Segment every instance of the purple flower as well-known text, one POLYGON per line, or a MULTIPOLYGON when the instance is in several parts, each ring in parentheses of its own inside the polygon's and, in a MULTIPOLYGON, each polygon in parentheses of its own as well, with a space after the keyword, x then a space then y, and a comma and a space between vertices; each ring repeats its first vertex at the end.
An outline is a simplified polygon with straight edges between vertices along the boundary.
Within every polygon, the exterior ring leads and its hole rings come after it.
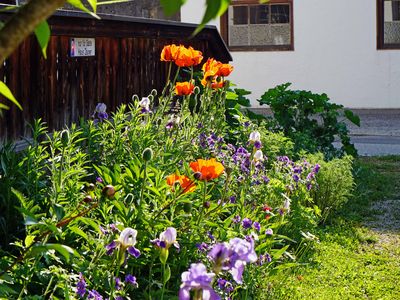
POLYGON ((104 227, 100 226, 99 225, 100 232, 104 235, 105 235, 109 234, 108 229, 107 231, 104 227))
POLYGON ((306 186, 307 190, 310 191, 312 187, 312 184, 311 183, 307 183, 306 186))
POLYGON ((115 249, 119 247, 122 251, 128 250, 127 251, 128 253, 136 258, 140 257, 140 251, 134 247, 136 243, 137 230, 130 228, 125 228, 121 233, 118 239, 113 241, 105 247, 108 255, 111 255, 115 249))
POLYGON ((101 183, 103 183, 103 181, 101 177, 97 177, 96 180, 96 182, 101 183))
POLYGON ((197 125, 197 128, 200 129, 204 127, 202 123, 200 121, 197 125))
POLYGON ((320 165, 318 164, 316 164, 313 169, 314 174, 315 173, 318 173, 320 169, 320 165))
POLYGON ((118 296, 114 299, 117 300, 123 300, 125 299, 121 296, 118 296))
POLYGON ((209 230, 207 233, 207 235, 212 241, 216 239, 215 238, 209 230))
POLYGON ((254 250, 254 244, 253 240, 247 241, 243 239, 237 238, 232 238, 229 243, 232 253, 230 256, 230 262, 232 267, 230 271, 234 280, 241 285, 242 281, 242 276, 246 263, 251 262, 257 262, 257 256, 254 250))
POLYGON ((86 292, 86 285, 87 285, 84 278, 82 273, 79 273, 79 280, 76 287, 76 291, 77 295, 81 298, 83 298, 86 292))
POLYGON ((227 282, 225 279, 221 278, 220 277, 217 281, 218 286, 220 289, 224 289, 225 286, 227 282))
POLYGON ((115 286, 116 290, 120 290, 122 287, 122 283, 119 277, 115 277, 115 286))
POLYGON ((261 230, 261 226, 259 222, 254 222, 253 224, 253 228, 259 232, 261 230))
POLYGON ((232 195, 233 196, 230 196, 229 200, 231 201, 229 202, 233 204, 236 203, 236 196, 232 195))
POLYGON ((252 220, 248 218, 244 218, 242 221, 242 225, 244 229, 248 229, 251 228, 252 224, 252 220))
POLYGON ((177 232, 175 228, 171 227, 168 227, 165 231, 160 234, 159 239, 152 240, 151 243, 156 246, 162 248, 169 249, 169 248, 172 244, 175 248, 180 249, 179 243, 176 240, 177 236, 177 232))
POLYGON ((313 172, 310 172, 307 176, 307 180, 310 181, 313 179, 314 179, 315 175, 313 172))
POLYGON ((264 183, 268 184, 266 183, 269 183, 270 179, 266 176, 265 177, 263 174, 262 179, 264 182, 264 183))
POLYGON ((112 224, 109 224, 109 228, 115 233, 116 232, 120 232, 120 231, 116 226, 114 223, 110 223, 112 224))
POLYGON ((254 143, 254 147, 257 149, 261 149, 262 148, 262 144, 261 141, 255 141, 254 143))
POLYGON ((207 243, 204 242, 196 244, 196 248, 197 247, 199 251, 204 252, 208 250, 209 249, 209 245, 207 243))
POLYGON ((105 112, 99 112, 97 115, 99 119, 99 121, 104 121, 102 120, 108 119, 108 114, 105 112))
POLYGON ((236 224, 240 222, 241 218, 239 215, 236 215, 232 220, 232 222, 236 224))
POLYGON ((268 228, 265 232, 266 235, 273 235, 273 230, 270 228, 268 228))
POLYGON ((138 287, 138 284, 136 280, 136 277, 130 274, 128 274, 127 276, 126 274, 125 281, 126 283, 131 285, 136 288, 138 287))
POLYGON ((209 251, 208 256, 214 263, 214 267, 213 268, 216 273, 219 273, 221 269, 226 270, 230 269, 228 268, 230 267, 225 264, 230 261, 228 261, 228 259, 231 254, 229 244, 225 243, 218 243, 213 246, 213 248, 209 251))
POLYGON ((207 273, 207 270, 204 264, 200 263, 196 264, 192 264, 189 270, 182 273, 182 282, 179 293, 179 300, 190 300, 190 291, 194 290, 195 294, 201 291, 203 299, 216 300, 221 299, 211 287, 212 281, 215 275, 214 273, 207 273))
POLYGON ((292 176, 294 181, 297 182, 300 180, 299 176, 296 174, 295 174, 292 176))
POLYGON ((102 300, 103 300, 103 298, 96 290, 92 290, 90 291, 89 291, 87 299, 102 300))

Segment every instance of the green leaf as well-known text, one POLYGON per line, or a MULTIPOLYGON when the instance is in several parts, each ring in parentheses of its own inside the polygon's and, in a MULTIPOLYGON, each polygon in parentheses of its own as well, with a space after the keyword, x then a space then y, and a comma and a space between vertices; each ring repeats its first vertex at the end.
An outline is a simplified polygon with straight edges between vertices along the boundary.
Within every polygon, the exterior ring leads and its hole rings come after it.
POLYGON ((100 17, 96 15, 97 14, 91 11, 83 5, 83 3, 79 0, 68 0, 67 2, 73 6, 81 10, 98 19, 100 19, 100 17))
POLYGON ((169 281, 171 277, 171 270, 168 264, 167 264, 165 268, 164 279, 163 277, 164 283, 165 283, 169 281))
POLYGON ((9 109, 9 107, 1 103, 0 104, 0 110, 4 109, 7 110, 9 109))
POLYGON ((74 226, 68 228, 70 229, 70 230, 75 233, 82 237, 86 240, 88 240, 88 236, 87 235, 83 230, 78 227, 74 226))
POLYGON ((27 257, 30 257, 35 256, 39 254, 42 254, 50 250, 54 250, 56 251, 63 256, 68 261, 69 261, 71 254, 79 258, 79 254, 75 250, 68 246, 60 244, 46 244, 44 245, 33 246, 29 252, 28 251, 27 257))
POLYGON ((361 121, 359 116, 355 114, 350 110, 346 110, 348 109, 344 110, 344 113, 347 119, 359 127, 360 127, 360 121, 361 121))
POLYGON ((34 32, 42 51, 44 58, 47 58, 46 50, 47 50, 48 43, 50 39, 51 34, 49 26, 47 22, 48 21, 43 21, 35 28, 34 32))
POLYGON ((27 235, 24 241, 25 245, 25 247, 29 247, 34 241, 35 240, 35 236, 29 235, 27 235))
POLYGON ((0 94, 1 94, 12 102, 21 110, 23 110, 21 106, 17 100, 15 98, 10 90, 4 82, 0 81, 0 94))
POLYGON ((206 5, 207 6, 203 18, 201 22, 195 30, 192 36, 194 36, 200 32, 208 22, 215 18, 220 16, 228 9, 230 2, 230 0, 207 0, 206 5))
POLYGON ((178 12, 181 7, 186 1, 187 0, 160 0, 161 5, 163 8, 165 14, 169 16, 170 16, 178 12))
POLYGON ((93 12, 97 13, 96 12, 97 8, 97 0, 87 0, 90 5, 92 8, 93 12))

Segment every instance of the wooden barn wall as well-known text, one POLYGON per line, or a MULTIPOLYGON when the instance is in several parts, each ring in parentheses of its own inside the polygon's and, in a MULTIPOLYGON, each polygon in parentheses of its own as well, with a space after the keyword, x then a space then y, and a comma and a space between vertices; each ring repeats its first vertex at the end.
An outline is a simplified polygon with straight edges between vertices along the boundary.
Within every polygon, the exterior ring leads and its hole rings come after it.
MULTIPOLYGON (((193 28, 155 24, 108 20, 77 19, 54 17, 48 21, 53 32, 48 47, 46 60, 42 57, 38 44, 33 36, 26 39, 15 52, 8 58, 0 69, 0 79, 6 83, 24 108, 22 112, 14 106, 8 111, 4 111, 0 121, 0 139, 14 140, 30 136, 29 124, 36 118, 40 118, 46 123, 50 130, 59 129, 74 122, 79 122, 80 118, 89 118, 98 102, 104 102, 110 112, 122 103, 128 103, 134 93, 144 97, 154 88, 161 90, 166 80, 167 64, 160 62, 160 53, 164 45, 172 43, 182 43, 203 51, 206 57, 213 56, 221 60, 226 60, 220 49, 219 45, 211 44, 215 38, 212 33, 204 33, 190 40, 188 38, 193 28), (94 37, 96 55, 92 57, 69 57, 69 46, 71 37, 94 37)), ((9 100, 1 99, 3 103, 10 104, 9 100)))

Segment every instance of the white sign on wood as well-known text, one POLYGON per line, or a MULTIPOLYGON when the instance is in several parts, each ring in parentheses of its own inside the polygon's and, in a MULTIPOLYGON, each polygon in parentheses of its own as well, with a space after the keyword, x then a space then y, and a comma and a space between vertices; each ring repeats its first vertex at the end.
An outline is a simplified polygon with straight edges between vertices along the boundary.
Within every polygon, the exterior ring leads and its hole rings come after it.
POLYGON ((73 57, 80 57, 95 56, 95 39, 93 38, 71 38, 70 43, 70 56, 73 57))

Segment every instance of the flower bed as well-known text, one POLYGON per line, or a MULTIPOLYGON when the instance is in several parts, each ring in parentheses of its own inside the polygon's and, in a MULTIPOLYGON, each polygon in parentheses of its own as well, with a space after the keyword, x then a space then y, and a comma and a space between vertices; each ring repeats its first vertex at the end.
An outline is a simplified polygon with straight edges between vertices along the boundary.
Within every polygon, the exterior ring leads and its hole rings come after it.
POLYGON ((3 231, 13 243, 5 242, 2 249, 0 297, 25 297, 97 299, 244 299, 267 293, 268 280, 283 270, 294 266, 316 238, 310 232, 319 220, 318 208, 312 204, 312 194, 318 187, 319 164, 301 160, 296 162, 280 154, 291 146, 282 135, 272 135, 239 113, 235 117, 237 126, 231 127, 226 121, 226 98, 236 99, 226 78, 233 71, 232 66, 210 59, 203 64, 201 78, 197 78, 194 71, 202 60, 201 52, 181 46, 169 45, 164 48, 160 59, 169 64, 170 74, 174 63, 178 67, 175 75, 171 74, 164 90, 159 96, 156 91, 141 99, 134 95, 131 103, 122 106, 109 117, 104 104, 99 104, 91 120, 53 134, 52 138, 42 139, 46 132, 39 120, 33 126, 34 142, 23 153, 17 154, 4 148, 1 155, 4 166, 0 186, 4 202, 9 204, 4 219, 7 225, 3 231))

